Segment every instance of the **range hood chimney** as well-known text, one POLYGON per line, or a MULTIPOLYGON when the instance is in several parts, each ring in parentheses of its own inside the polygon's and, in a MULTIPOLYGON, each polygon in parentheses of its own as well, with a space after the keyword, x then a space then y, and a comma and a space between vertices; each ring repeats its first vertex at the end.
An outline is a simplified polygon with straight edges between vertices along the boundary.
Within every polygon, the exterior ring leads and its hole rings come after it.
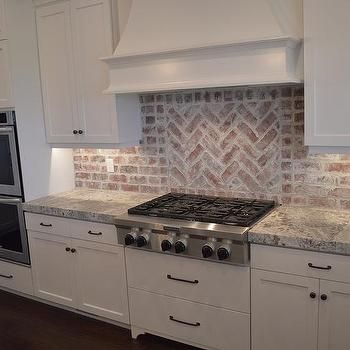
POLYGON ((124 29, 114 55, 103 59, 109 65, 110 71, 110 85, 105 92, 115 94, 149 92, 184 89, 279 83, 296 83, 302 81, 302 37, 303 33, 302 0, 121 0, 129 2, 130 8, 124 29))

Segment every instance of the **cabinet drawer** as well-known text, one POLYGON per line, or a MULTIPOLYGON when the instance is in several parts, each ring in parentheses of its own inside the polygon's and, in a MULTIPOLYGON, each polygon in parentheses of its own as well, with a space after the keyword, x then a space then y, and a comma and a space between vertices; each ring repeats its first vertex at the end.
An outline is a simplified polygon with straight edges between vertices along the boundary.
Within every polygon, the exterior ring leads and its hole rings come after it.
POLYGON ((26 294, 33 295, 33 289, 31 269, 27 267, 5 262, 0 260, 0 286, 6 288, 18 291, 26 294))
POLYGON ((204 261, 170 255, 154 253, 127 247, 126 252, 127 265, 128 285, 135 288, 180 298, 215 306, 243 312, 249 312, 250 308, 250 278, 249 267, 243 267, 204 261))
POLYGON ((242 350, 249 350, 250 346, 250 318, 248 314, 241 313, 187 301, 130 288, 129 294, 131 325, 147 331, 153 332, 178 339, 209 348, 225 350, 239 349, 242 350))
POLYGON ((109 244, 117 245, 117 234, 116 227, 113 225, 69 219, 46 215, 27 213, 25 214, 26 220, 26 226, 28 230, 39 232, 47 233, 79 239, 109 244))
POLYGON ((287 273, 310 277, 345 282, 350 282, 350 256, 335 255, 323 253, 276 247, 257 245, 251 245, 251 266, 254 268, 287 273))

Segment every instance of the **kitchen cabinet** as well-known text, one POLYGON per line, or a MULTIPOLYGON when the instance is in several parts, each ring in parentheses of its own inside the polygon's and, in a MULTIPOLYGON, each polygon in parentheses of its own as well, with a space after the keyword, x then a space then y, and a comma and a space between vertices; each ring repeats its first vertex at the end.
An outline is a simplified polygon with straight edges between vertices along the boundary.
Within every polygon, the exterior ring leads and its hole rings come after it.
POLYGON ((108 225, 84 222, 73 220, 57 218, 46 216, 26 213, 29 243, 32 263, 34 295, 43 299, 123 323, 129 323, 129 316, 124 255, 124 248, 117 245, 95 242, 99 239, 109 239, 109 227, 115 229, 114 225, 108 225), (87 236, 97 240, 89 240, 77 239, 73 237, 81 237, 84 230, 87 236), (41 228, 41 232, 32 230, 38 224, 41 228))
POLYGON ((14 107, 14 105, 12 93, 11 78, 9 58, 8 40, 0 40, 0 98, 0 108, 7 108, 14 107))
POLYGON ((70 239, 68 238, 49 234, 29 231, 29 238, 32 266, 34 289, 35 296, 55 303, 72 307, 75 307, 74 287, 75 279, 74 281, 73 256, 68 250, 70 245, 70 239))
POLYGON ((129 323, 128 307, 128 303, 126 287, 126 278, 124 256, 124 248, 115 246, 105 245, 97 243, 78 240, 73 240, 71 245, 76 251, 76 260, 75 264, 76 274, 77 304, 77 308, 83 311, 119 321, 125 323, 129 323))
POLYGON ((316 279, 273 272, 258 270, 252 270, 251 280, 252 292, 252 350, 317 350, 317 342, 318 298, 310 298, 311 293, 318 292, 320 282, 316 279))
POLYGON ((318 350, 348 350, 350 346, 349 326, 350 322, 350 284, 330 281, 321 280, 320 285, 320 293, 327 296, 327 300, 321 300, 319 307, 319 346, 318 350))
POLYGON ((350 336, 347 325, 350 321, 350 283, 342 282, 349 280, 347 266, 350 262, 350 257, 318 253, 299 250, 252 245, 251 298, 252 340, 252 350, 278 350, 282 349, 319 350, 344 350, 350 348, 350 336))
POLYGON ((350 148, 350 119, 348 115, 348 102, 350 98, 350 91, 348 87, 350 79, 350 69, 348 63, 350 59, 350 46, 348 35, 350 24, 348 17, 350 10, 350 2, 345 0, 304 0, 304 34, 305 38, 304 45, 305 77, 305 144, 311 147, 311 151, 336 153, 349 152, 350 148))
POLYGON ((0 0, 0 40, 8 39, 7 36, 6 29, 6 25, 5 8, 5 0, 0 0))
POLYGON ((0 288, 3 288, 7 290, 14 290, 29 295, 33 295, 33 288, 31 268, 28 266, 17 264, 0 260, 0 288))
POLYGON ((141 120, 138 109, 137 96, 126 95, 119 97, 103 94, 108 84, 108 68, 99 58, 111 55, 113 51, 113 31, 112 0, 72 0, 70 1, 47 2, 36 8, 36 12, 39 54, 46 133, 48 143, 67 145, 90 145, 137 144, 140 137, 141 120))

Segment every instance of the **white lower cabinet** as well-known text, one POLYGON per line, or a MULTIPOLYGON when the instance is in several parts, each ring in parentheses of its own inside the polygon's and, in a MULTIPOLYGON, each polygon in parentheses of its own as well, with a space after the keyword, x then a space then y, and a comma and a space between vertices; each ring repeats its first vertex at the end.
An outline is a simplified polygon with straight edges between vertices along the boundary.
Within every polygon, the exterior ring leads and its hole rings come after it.
POLYGON ((35 296, 60 304, 72 307, 75 307, 74 286, 74 282, 73 255, 68 251, 71 239, 68 238, 49 234, 29 231, 29 240, 33 274, 34 292, 35 296))
POLYGON ((119 321, 125 323, 129 323, 128 303, 126 287, 126 275, 124 265, 124 248, 115 246, 104 245, 97 243, 76 240, 72 240, 72 245, 76 250, 76 265, 77 308, 83 311, 119 321))
POLYGON ((123 323, 129 323, 129 319, 124 256, 124 248, 122 247, 74 239, 48 233, 28 231, 32 263, 34 290, 34 295, 40 298, 81 310, 92 314, 104 317, 123 323))
POLYGON ((319 288, 319 280, 311 278, 253 269, 251 276, 252 297, 251 301, 252 305, 252 350, 317 350, 317 342, 318 298, 316 298, 319 288), (311 293, 315 293, 315 299, 310 297, 311 293))
POLYGON ((251 280, 251 316, 252 350, 350 350, 350 333, 348 329, 350 322, 350 284, 340 281, 349 279, 348 274, 344 268, 345 264, 350 264, 350 257, 327 254, 306 252, 289 249, 253 245, 251 259, 252 263, 251 280), (311 274, 315 277, 306 276, 311 274), (300 259, 295 258, 300 255, 300 259))
POLYGON ((31 268, 28 266, 18 265, 10 262, 0 261, 0 288, 6 288, 4 289, 14 290, 29 295, 33 295, 33 288, 31 268))
POLYGON ((149 333, 168 338, 205 349, 216 350, 250 350, 250 267, 218 263, 165 254, 160 254, 132 248, 125 248, 126 258, 131 329, 133 338, 144 333, 149 333))
POLYGON ((166 296, 139 290, 133 288, 129 288, 131 324, 148 332, 185 342, 190 344, 208 349, 233 350, 250 350, 250 344, 249 340, 250 336, 249 328, 250 324, 250 319, 249 314, 242 313, 166 296))
POLYGON ((350 284, 344 283, 320 280, 320 289, 321 295, 327 296, 326 300, 321 299, 319 307, 319 350, 350 350, 350 336, 349 332, 350 318, 350 284))

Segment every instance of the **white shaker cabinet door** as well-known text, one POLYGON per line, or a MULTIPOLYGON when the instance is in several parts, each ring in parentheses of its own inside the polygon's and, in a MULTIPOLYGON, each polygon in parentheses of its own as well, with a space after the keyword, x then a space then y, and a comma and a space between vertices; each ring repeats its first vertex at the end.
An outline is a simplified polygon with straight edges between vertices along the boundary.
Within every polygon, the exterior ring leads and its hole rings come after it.
POLYGON ((320 280, 320 294, 321 294, 319 310, 319 346, 318 350, 350 350, 350 334, 349 330, 350 320, 350 284, 320 280))
POLYGON ((75 263, 77 287, 77 308, 83 311, 111 319, 124 323, 129 323, 129 314, 127 294, 125 266, 124 251, 123 247, 114 246, 103 244, 78 240, 72 240, 72 245, 75 250, 75 263))
POLYGON ((43 101, 45 116, 45 123, 47 139, 48 143, 74 143, 79 141, 78 133, 73 131, 79 129, 77 114, 76 90, 75 86, 73 58, 73 47, 71 29, 70 2, 66 2, 55 3, 37 8, 36 12, 38 39, 43 101))
POLYGON ((305 34, 304 47, 305 57, 305 145, 320 147, 350 147, 350 118, 349 109, 350 91, 349 87, 350 75, 350 42, 349 38, 350 24, 349 18, 350 10, 350 0, 304 0, 304 30, 305 34))
POLYGON ((0 40, 7 39, 6 27, 5 10, 5 0, 0 0, 0 40))
POLYGON ((252 328, 252 350, 317 350, 318 302, 319 280, 311 278, 303 277, 280 273, 252 269, 252 282, 251 286, 252 294, 251 306, 252 328))
POLYGON ((108 85, 109 79, 108 66, 99 59, 113 54, 113 48, 111 6, 110 0, 72 0, 71 4, 72 24, 72 34, 74 46, 74 53, 78 103, 79 122, 81 133, 79 136, 81 143, 118 143, 116 104, 116 97, 112 95, 106 95, 102 93, 108 85))
POLYGON ((65 237, 31 231, 28 232, 32 265, 34 289, 34 295, 40 298, 71 307, 75 307, 75 296, 74 290, 75 278, 73 264, 74 254, 71 253, 71 240, 65 237))
POLYGON ((11 77, 9 59, 8 44, 8 40, 0 40, 0 108, 5 108, 14 107, 14 104, 12 96, 11 77))

